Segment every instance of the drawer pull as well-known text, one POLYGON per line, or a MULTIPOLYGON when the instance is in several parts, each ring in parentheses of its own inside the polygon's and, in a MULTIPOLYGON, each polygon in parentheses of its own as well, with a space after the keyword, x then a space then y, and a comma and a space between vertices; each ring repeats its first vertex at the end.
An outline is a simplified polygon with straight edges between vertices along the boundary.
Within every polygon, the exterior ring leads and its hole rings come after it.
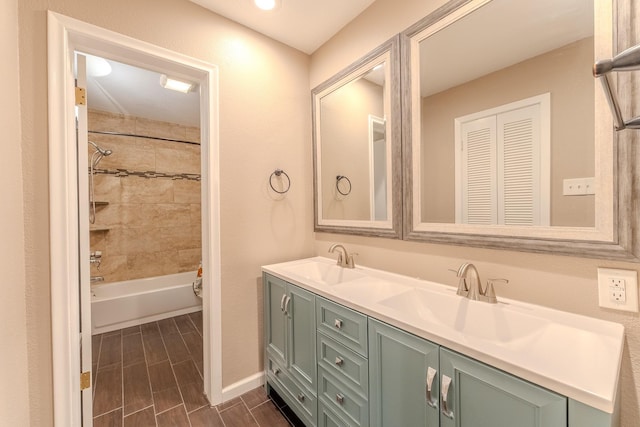
POLYGON ((441 383, 442 388, 441 393, 442 403, 441 410, 442 414, 449 418, 453 419, 453 412, 449 410, 448 404, 447 402, 449 390, 452 382, 451 378, 445 375, 442 375, 442 385, 441 383))
POLYGON ((303 393, 299 393, 297 397, 297 398, 300 402, 304 402, 305 398, 305 395, 303 393))
POLYGON ((335 359, 335 364, 338 366, 342 366, 344 363, 344 359, 338 356, 335 359))
POLYGON ((340 319, 335 319, 334 322, 334 326, 338 329, 342 329, 343 323, 344 322, 340 319))
POLYGON ((280 374, 281 370, 280 368, 276 368, 272 369, 273 374, 276 375, 276 376, 280 374))
POLYGON ((428 367, 426 382, 426 396, 427 404, 432 407, 437 407, 437 401, 432 400, 432 390, 433 382, 437 372, 434 368, 428 367))
POLYGON ((336 400, 341 406, 344 402, 344 398, 345 399, 344 395, 340 393, 339 392, 336 396, 336 400))
POLYGON ((286 294, 283 294, 281 301, 280 307, 283 312, 285 311, 284 306, 285 298, 286 300, 287 296, 286 294))

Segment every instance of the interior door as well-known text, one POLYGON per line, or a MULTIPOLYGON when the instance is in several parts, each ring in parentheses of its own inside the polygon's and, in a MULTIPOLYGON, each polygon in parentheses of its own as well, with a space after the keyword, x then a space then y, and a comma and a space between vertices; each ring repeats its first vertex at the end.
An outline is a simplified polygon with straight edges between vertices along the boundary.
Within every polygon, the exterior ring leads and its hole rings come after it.
POLYGON ((79 313, 81 377, 85 379, 81 388, 81 396, 82 420, 83 426, 92 426, 92 397, 93 393, 92 376, 91 319, 90 278, 90 264, 89 260, 90 252, 89 230, 88 173, 88 124, 86 98, 86 90, 84 94, 84 102, 82 93, 78 95, 78 88, 86 88, 86 56, 76 52, 76 144, 78 167, 78 222, 79 276, 80 280, 79 289, 79 296, 80 308, 79 313))

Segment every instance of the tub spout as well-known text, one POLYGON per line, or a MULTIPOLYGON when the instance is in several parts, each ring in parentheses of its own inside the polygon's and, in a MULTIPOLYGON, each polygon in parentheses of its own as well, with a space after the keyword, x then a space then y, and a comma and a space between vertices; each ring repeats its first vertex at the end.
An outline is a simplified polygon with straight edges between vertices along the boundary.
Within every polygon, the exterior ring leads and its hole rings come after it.
POLYGON ((104 277, 102 276, 91 276, 90 279, 90 283, 102 282, 104 281, 104 277))

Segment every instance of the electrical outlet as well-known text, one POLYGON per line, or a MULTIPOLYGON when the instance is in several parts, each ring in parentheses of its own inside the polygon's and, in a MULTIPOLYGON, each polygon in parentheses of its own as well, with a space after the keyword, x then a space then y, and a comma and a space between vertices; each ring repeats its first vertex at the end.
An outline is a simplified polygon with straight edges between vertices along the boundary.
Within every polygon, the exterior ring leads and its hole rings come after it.
POLYGON ((624 270, 604 268, 598 268, 599 305, 604 308, 609 308, 626 311, 638 312, 638 295, 637 272, 632 270, 624 270))

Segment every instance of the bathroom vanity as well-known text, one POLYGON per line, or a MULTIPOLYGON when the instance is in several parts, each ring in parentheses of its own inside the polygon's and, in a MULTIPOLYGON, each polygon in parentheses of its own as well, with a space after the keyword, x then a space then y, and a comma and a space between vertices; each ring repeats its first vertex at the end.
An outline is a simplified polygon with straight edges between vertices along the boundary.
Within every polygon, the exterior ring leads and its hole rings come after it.
POLYGON ((618 425, 618 383, 624 332, 622 325, 498 297, 497 305, 459 297, 453 287, 363 267, 341 268, 331 259, 316 257, 263 267, 266 389, 277 393, 307 426, 448 426, 475 427, 481 426, 610 427, 618 425))

